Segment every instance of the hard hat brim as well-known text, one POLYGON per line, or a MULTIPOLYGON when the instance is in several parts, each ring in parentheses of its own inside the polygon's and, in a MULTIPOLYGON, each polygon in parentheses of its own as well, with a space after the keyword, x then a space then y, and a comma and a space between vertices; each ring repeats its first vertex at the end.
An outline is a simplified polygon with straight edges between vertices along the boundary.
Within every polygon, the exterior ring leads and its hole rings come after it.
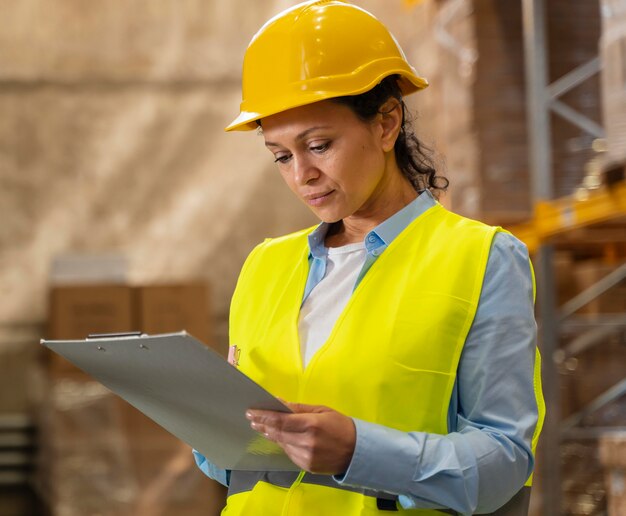
POLYGON ((242 103, 240 115, 225 128, 225 132, 236 131, 248 131, 258 129, 260 119, 288 110, 321 101, 339 97, 362 94, 372 89, 386 77, 395 74, 399 75, 398 84, 404 96, 428 87, 429 83, 426 79, 413 73, 407 73, 406 67, 396 70, 389 70, 388 68, 383 76, 379 76, 368 84, 357 90, 346 93, 345 91, 320 90, 315 91, 301 92, 295 101, 286 106, 283 99, 279 99, 274 107, 268 106, 264 113, 260 113, 246 110, 242 103))

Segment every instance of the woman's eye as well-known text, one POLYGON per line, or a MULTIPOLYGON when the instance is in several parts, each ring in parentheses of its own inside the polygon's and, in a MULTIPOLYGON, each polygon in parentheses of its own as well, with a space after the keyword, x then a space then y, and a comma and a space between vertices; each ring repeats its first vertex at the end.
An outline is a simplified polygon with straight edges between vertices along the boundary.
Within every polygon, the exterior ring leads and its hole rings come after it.
POLYGON ((285 155, 279 155, 275 156, 275 158, 274 162, 277 163, 287 163, 291 157, 291 155, 287 154, 285 155))
POLYGON ((329 147, 330 146, 330 142, 326 142, 324 143, 310 146, 310 150, 317 153, 322 153, 326 151, 329 147))

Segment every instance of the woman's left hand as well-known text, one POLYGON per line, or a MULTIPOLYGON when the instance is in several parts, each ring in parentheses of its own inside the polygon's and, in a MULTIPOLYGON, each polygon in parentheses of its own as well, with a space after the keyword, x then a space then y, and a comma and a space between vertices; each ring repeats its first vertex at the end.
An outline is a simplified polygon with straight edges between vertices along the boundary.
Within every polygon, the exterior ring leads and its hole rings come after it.
POLYGON ((285 403, 294 413, 287 413, 251 409, 246 412, 246 416, 251 422, 252 428, 281 446, 290 459, 299 467, 311 473, 326 474, 341 474, 346 471, 353 455, 356 439, 356 431, 352 419, 334 410, 324 406, 289 403, 285 403))

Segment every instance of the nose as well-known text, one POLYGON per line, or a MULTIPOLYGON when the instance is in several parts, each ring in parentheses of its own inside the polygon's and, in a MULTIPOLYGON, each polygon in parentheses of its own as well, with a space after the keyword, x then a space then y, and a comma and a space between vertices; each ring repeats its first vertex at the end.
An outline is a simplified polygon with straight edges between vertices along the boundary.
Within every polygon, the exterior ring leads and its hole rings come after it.
POLYGON ((302 154, 298 155, 294 155, 294 167, 293 171, 295 182, 299 185, 306 185, 318 178, 320 174, 319 170, 309 158, 306 154, 302 154))

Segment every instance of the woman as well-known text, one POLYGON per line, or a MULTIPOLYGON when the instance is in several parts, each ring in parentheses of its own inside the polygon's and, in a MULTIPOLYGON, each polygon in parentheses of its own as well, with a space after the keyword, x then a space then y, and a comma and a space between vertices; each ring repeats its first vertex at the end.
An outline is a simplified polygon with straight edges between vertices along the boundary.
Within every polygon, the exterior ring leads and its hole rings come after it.
POLYGON ((226 514, 320 514, 361 515, 392 511, 426 514, 492 512, 505 505, 510 514, 527 506, 534 451, 543 416, 533 313, 533 279, 526 248, 510 234, 448 212, 435 199, 448 182, 438 177, 407 122, 402 97, 428 86, 409 64, 389 31, 367 11, 336 0, 306 2, 281 13, 264 25, 251 42, 244 59, 242 112, 226 130, 260 129, 287 185, 322 221, 318 227, 263 242, 247 257, 231 305, 230 337, 239 354, 238 367, 276 396, 289 401, 293 414, 251 410, 246 414, 253 428, 281 446, 302 473, 219 471, 196 452, 197 463, 204 472, 230 486, 226 514))

